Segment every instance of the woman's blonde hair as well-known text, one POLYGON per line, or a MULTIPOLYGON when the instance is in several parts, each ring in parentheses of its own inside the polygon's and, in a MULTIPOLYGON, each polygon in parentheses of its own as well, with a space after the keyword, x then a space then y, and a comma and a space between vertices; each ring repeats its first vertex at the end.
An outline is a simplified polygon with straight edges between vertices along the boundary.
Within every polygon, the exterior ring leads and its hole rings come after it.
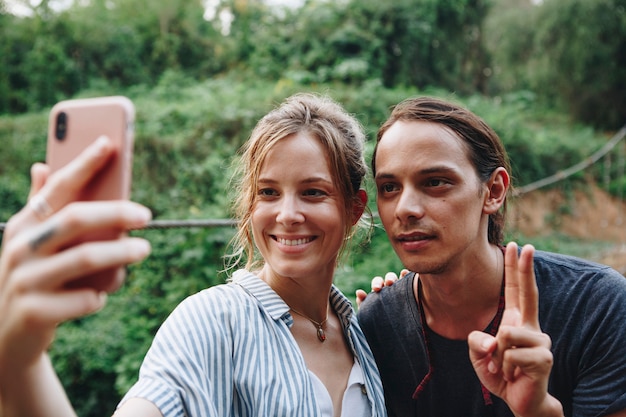
POLYGON ((364 157, 364 148, 365 136, 359 122, 328 96, 305 93, 299 93, 288 98, 278 107, 262 118, 253 130, 249 139, 243 147, 238 168, 235 173, 236 189, 237 194, 234 203, 234 213, 238 221, 238 230, 231 243, 234 251, 227 258, 227 269, 234 267, 245 259, 247 270, 263 265, 263 261, 257 258, 251 227, 251 219, 257 196, 257 185, 262 165, 270 151, 276 143, 286 138, 299 133, 307 133, 318 139, 325 150, 333 180, 344 202, 345 240, 341 252, 345 249, 345 244, 353 234, 354 204, 362 204, 358 194, 364 177, 368 169, 364 157))

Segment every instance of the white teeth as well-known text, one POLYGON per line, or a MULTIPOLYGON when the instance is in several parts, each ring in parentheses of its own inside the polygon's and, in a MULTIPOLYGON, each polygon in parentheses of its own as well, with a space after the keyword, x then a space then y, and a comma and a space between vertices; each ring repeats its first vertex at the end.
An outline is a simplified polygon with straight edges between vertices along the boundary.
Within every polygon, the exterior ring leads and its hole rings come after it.
POLYGON ((277 238, 277 241, 281 244, 288 246, 292 246, 301 245, 309 242, 313 239, 310 238, 304 239, 305 238, 300 239, 290 240, 281 238, 277 238))

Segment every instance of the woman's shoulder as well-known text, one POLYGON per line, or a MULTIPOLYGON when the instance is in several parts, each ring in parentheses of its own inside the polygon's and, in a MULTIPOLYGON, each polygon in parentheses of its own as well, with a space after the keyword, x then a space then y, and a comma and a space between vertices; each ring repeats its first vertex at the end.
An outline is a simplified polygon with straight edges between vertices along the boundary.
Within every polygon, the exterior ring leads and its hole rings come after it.
POLYGON ((221 314, 228 312, 254 302, 251 296, 239 285, 231 281, 225 283, 212 286, 188 296, 174 309, 173 314, 178 314, 191 311, 201 316, 221 314))

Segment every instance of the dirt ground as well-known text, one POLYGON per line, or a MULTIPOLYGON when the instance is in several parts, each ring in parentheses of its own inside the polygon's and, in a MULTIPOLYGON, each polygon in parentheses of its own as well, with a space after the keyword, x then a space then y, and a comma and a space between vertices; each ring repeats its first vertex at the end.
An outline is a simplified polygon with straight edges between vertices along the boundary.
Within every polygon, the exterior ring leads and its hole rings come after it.
POLYGON ((508 216, 509 222, 507 227, 518 230, 528 237, 537 236, 556 230, 563 234, 574 238, 595 241, 614 242, 614 246, 610 249, 597 254, 593 260, 609 265, 626 275, 626 204, 611 196, 599 188, 591 187, 584 191, 576 191, 568 198, 558 191, 535 191, 512 199, 509 208, 508 216))

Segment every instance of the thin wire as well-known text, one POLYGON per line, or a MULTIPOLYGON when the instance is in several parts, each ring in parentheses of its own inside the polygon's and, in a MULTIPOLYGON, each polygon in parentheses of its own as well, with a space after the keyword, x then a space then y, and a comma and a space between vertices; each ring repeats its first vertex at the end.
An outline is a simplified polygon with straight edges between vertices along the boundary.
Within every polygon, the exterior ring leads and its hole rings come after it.
POLYGON ((164 229, 173 228, 182 228, 201 227, 205 228, 226 227, 232 227, 236 226, 238 222, 233 219, 198 219, 196 220, 155 220, 148 223, 144 228, 135 230, 164 229))
POLYGON ((622 146, 618 147, 618 178, 616 186, 617 186, 617 197, 620 204, 617 217, 615 221, 617 226, 621 226, 623 222, 623 211, 621 205, 623 203, 624 179, 626 160, 625 162, 626 157, 625 153, 626 153, 625 147, 626 145, 622 142, 622 146))
MULTIPOLYGON (((237 225, 237 221, 233 219, 200 219, 198 220, 155 220, 150 222, 143 228, 132 229, 135 231, 177 228, 190 228, 199 227, 206 228, 229 227, 233 227, 237 225)), ((0 232, 4 232, 7 223, 0 223, 0 232)))
POLYGON ((580 162, 564 170, 558 172, 552 175, 514 190, 514 195, 517 196, 527 193, 565 179, 574 174, 592 165, 609 152, 626 136, 626 124, 613 136, 613 138, 597 151, 587 158, 580 162))

